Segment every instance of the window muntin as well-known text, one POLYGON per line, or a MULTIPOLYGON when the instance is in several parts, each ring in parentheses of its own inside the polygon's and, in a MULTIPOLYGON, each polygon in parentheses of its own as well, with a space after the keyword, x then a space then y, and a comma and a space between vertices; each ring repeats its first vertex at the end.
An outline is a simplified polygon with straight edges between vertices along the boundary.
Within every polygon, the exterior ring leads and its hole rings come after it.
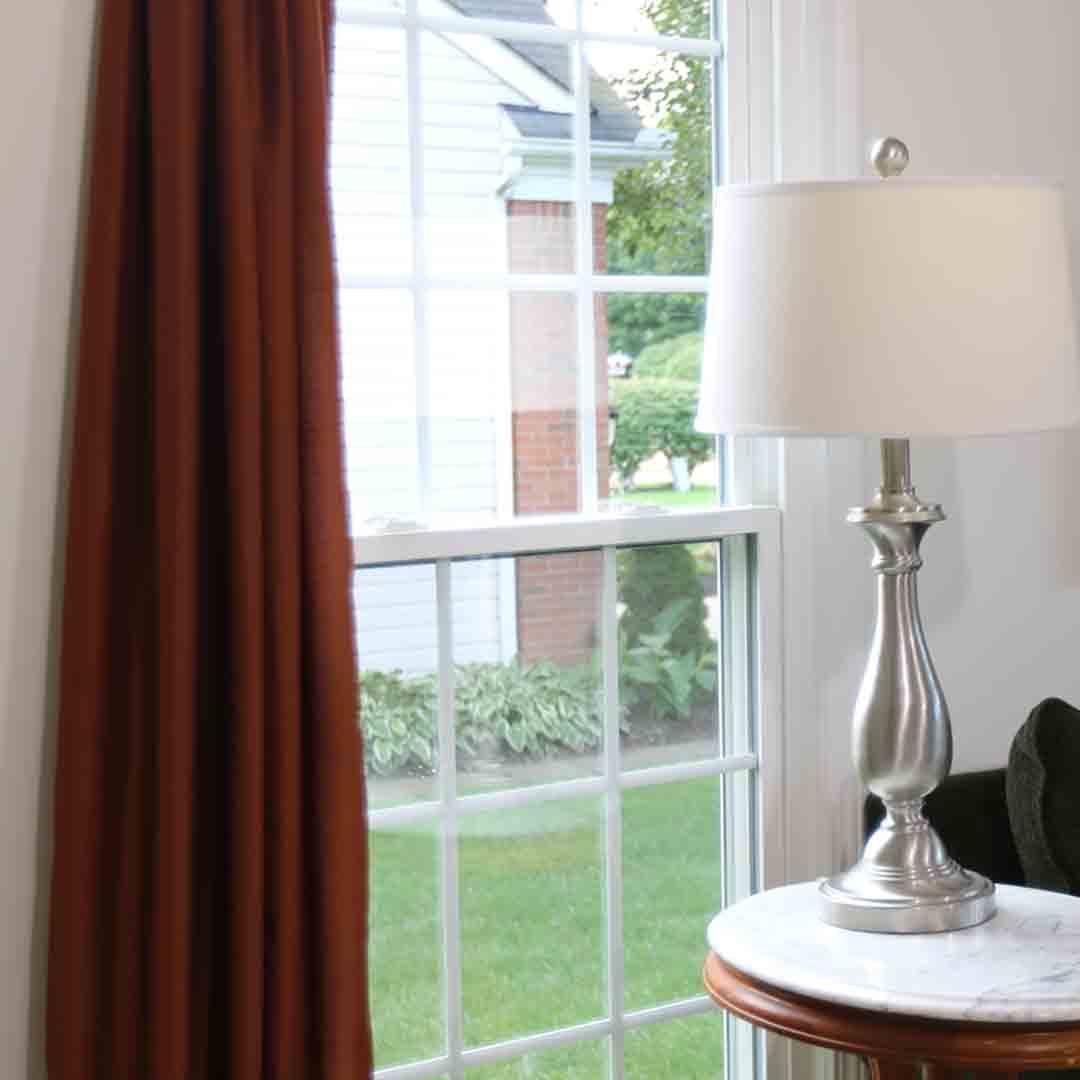
MULTIPOLYGON (((442 513, 594 512, 612 496, 610 454, 614 326, 632 296, 667 322, 672 305, 700 323, 708 238, 709 188, 718 155, 714 127, 707 124, 723 48, 712 36, 629 36, 609 14, 606 32, 543 19, 541 3, 428 0, 341 6, 335 41, 331 177, 334 199, 342 315, 346 372, 387 379, 396 392, 383 422, 398 472, 372 479, 362 464, 377 450, 352 407, 346 417, 354 524, 387 518, 428 522, 442 513), (532 497, 514 478, 515 467, 531 465, 528 427, 545 424, 545 443, 576 463, 576 491, 532 497), (495 473, 492 485, 452 498, 439 463, 477 435, 470 421, 480 409, 492 421, 483 458, 495 473), (679 198, 659 200, 656 229, 626 228, 667 169, 676 171, 679 198), (405 320, 400 296, 385 310, 367 294, 405 292, 411 305, 405 320), (684 83, 694 88, 670 102, 667 87, 684 83), (650 80, 661 88, 660 107, 649 92, 650 80), (689 107, 695 122, 673 119, 689 107), (637 198, 638 209, 629 211, 619 203, 637 198)), ((384 395, 357 391, 358 409, 378 410, 384 395)), ((695 33, 711 25, 708 5, 700 0, 695 33)), ((580 17, 599 27, 602 11, 585 4, 580 17)), ((720 474, 718 447, 712 448, 709 472, 720 474)))
MULTIPOLYGON (((779 564, 777 512, 722 510, 631 518, 547 519, 499 528, 370 536, 358 540, 357 596, 387 571, 420 573, 434 583, 437 669, 430 674, 438 756, 426 798, 385 796, 404 782, 369 766, 375 906, 372 927, 373 1003, 380 1071, 395 1066, 394 1076, 470 1075, 471 1066, 523 1060, 576 1061, 582 1078, 594 1075, 582 1062, 603 1062, 613 1076, 631 1075, 624 1051, 630 1031, 713 1010, 695 988, 704 920, 712 911, 748 893, 760 878, 757 781, 763 767, 756 734, 768 721, 762 703, 747 692, 761 683, 775 629, 762 624, 755 563, 775 574, 779 564), (456 741, 458 633, 472 633, 471 620, 454 598, 460 572, 504 561, 585 556, 601 564, 594 596, 598 640, 587 660, 598 668, 595 704, 602 730, 596 756, 570 762, 543 758, 506 762, 483 752, 476 759, 456 741), (646 727, 637 743, 626 732, 643 718, 622 707, 619 554, 703 545, 719 547, 718 692, 702 704, 711 733, 706 740, 674 741, 652 754, 646 727), (407 1062, 397 1001, 417 1000, 419 1036, 407 1062), (654 894, 667 852, 667 875, 685 878, 685 889, 665 891, 659 909, 654 894), (676 839, 690 821, 710 823, 707 829, 676 839), (462 549, 494 550, 493 558, 460 557, 462 549), (533 970, 546 972, 545 993, 537 994, 533 970), (579 1049, 546 1058, 555 1046, 579 1049), (578 548, 587 538, 600 548, 578 548)), ((716 1028, 726 1030, 729 1069, 753 1069, 754 1041, 714 1014, 716 1028)), ((668 1045, 661 1033, 633 1045, 668 1045)))

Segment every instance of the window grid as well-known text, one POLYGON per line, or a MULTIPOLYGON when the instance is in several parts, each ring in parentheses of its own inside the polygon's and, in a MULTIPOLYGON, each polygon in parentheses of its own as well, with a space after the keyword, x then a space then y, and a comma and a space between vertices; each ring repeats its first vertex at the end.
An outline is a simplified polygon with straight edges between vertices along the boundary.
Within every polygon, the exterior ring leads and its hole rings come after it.
MULTIPOLYGON (((455 813, 457 817, 531 805, 552 801, 604 794, 608 786, 606 774, 520 788, 510 788, 494 792, 455 797, 455 813)), ((760 762, 755 753, 718 756, 702 760, 639 769, 618 773, 617 784, 621 791, 755 770, 760 762)), ((374 827, 396 827, 434 822, 444 813, 441 795, 440 801, 408 804, 374 810, 369 813, 369 822, 374 827)))
MULTIPOLYGON (((764 764, 758 752, 758 731, 775 726, 775 701, 762 700, 753 688, 772 682, 765 669, 779 648, 772 601, 759 597, 759 583, 780 573, 779 515, 772 509, 720 508, 714 511, 621 518, 604 514, 472 529, 377 533, 357 541, 357 568, 424 562, 435 564, 438 613, 439 801, 374 810, 368 817, 372 827, 439 821, 441 832, 444 999, 447 1052, 437 1057, 377 1070, 376 1080, 414 1080, 443 1075, 462 1080, 469 1068, 585 1041, 608 1039, 610 1076, 621 1078, 623 1042, 627 1030, 712 1011, 710 999, 699 996, 625 1012, 623 968, 621 799, 623 790, 712 776, 721 777, 722 899, 724 906, 760 886, 758 777, 764 764), (454 716, 452 565, 459 559, 559 553, 600 547, 603 557, 601 647, 605 709, 602 775, 476 795, 458 795, 454 716), (605 936, 607 953, 607 1017, 468 1049, 463 1038, 457 822, 463 815, 585 795, 604 795, 605 936), (722 539, 749 536, 746 558, 725 552, 721 573, 726 614, 721 644, 722 683, 719 754, 706 760, 621 771, 619 733, 616 551, 623 546, 722 539), (738 775, 746 778, 746 791, 739 793, 729 781, 738 775)), ((725 1076, 752 1076, 760 1066, 759 1043, 745 1027, 725 1015, 725 1076)))
MULTIPOLYGON (((461 1054, 463 1068, 471 1068, 584 1042, 600 1040, 612 1034, 611 1019, 601 1019, 577 1025, 465 1050, 461 1054)), ((622 1032, 631 1032, 651 1025, 713 1012, 716 1008, 711 999, 703 995, 663 1005, 629 1012, 622 1019, 622 1032)), ((376 1080, 421 1080, 428 1077, 452 1074, 449 1054, 380 1070, 375 1073, 376 1080)))
MULTIPOLYGON (((515 290, 572 292, 576 299, 576 341, 578 361, 578 510, 594 512, 598 504, 597 475, 598 469, 595 370, 595 297, 606 292, 706 292, 708 279, 703 275, 645 276, 594 274, 593 265, 590 140, 590 68, 587 46, 627 44, 712 57, 714 87, 720 84, 717 72, 725 50, 719 39, 640 34, 615 34, 584 30, 584 0, 575 0, 576 26, 571 28, 459 15, 434 15, 421 11, 422 0, 406 0, 403 12, 370 10, 341 3, 335 15, 340 23, 404 29, 406 37, 406 79, 413 273, 406 275, 341 275, 342 289, 407 287, 414 297, 417 428, 417 486, 420 512, 426 516, 432 511, 431 356, 428 292, 435 287, 455 289, 500 288, 515 290), (575 258, 576 273, 568 275, 472 274, 429 276, 426 272, 425 210, 421 38, 424 32, 474 35, 512 41, 564 43, 571 51, 574 76, 575 258)), ((714 172, 720 177, 719 139, 714 138, 714 172)))
MULTIPOLYGON (((624 544, 678 542, 746 535, 767 555, 766 573, 780 575, 778 523, 773 511, 720 510, 666 516, 663 521, 607 518, 597 530, 598 467, 595 368, 595 297, 611 293, 705 293, 708 278, 696 275, 612 275, 594 272, 590 161, 589 45, 638 45, 712 58, 716 107, 720 108, 722 45, 719 40, 585 31, 583 0, 576 0, 576 28, 422 13, 420 0, 407 0, 404 12, 375 11, 339 4, 339 22, 403 29, 405 42, 412 270, 406 274, 341 274, 342 289, 406 289, 412 294, 415 335, 419 510, 426 516, 432 508, 430 291, 436 289, 572 293, 577 303, 579 512, 574 521, 517 523, 494 529, 432 530, 357 539, 357 567, 424 561, 435 563, 438 619, 439 801, 373 811, 370 825, 439 820, 441 824, 441 875, 446 1055, 377 1071, 378 1080, 411 1080, 442 1075, 461 1080, 467 1068, 588 1040, 608 1039, 610 1075, 622 1077, 624 1032, 713 1009, 703 995, 627 1013, 624 1001, 622 899, 622 792, 626 789, 715 775, 721 778, 723 904, 757 885, 761 862, 754 825, 759 813, 757 777, 761 767, 756 745, 732 746, 733 724, 750 715, 761 725, 775 703, 755 701, 752 690, 762 675, 753 643, 761 632, 750 598, 757 586, 752 557, 725 552, 721 569, 725 612, 721 662, 724 685, 719 755, 704 761, 622 772, 619 739, 616 549, 624 544), (425 32, 481 35, 509 41, 553 42, 569 48, 574 74, 575 272, 568 274, 433 274, 428 272, 424 165, 421 38, 425 32), (451 567, 454 558, 541 554, 587 549, 603 551, 601 642, 606 709, 602 776, 476 796, 458 796, 454 733, 453 636, 451 567), (605 808, 604 851, 607 1017, 480 1047, 464 1047, 462 1006, 461 935, 457 821, 462 814, 584 794, 602 794, 605 808), (737 794, 731 781, 737 773, 747 778, 747 793, 737 794), (750 846, 736 832, 745 825, 750 846)), ((724 1073, 748 1076, 759 1064, 755 1043, 727 1016, 724 1073)), ((719 140, 713 140, 718 167, 719 140)))
POLYGON ((499 290, 530 292, 572 292, 581 287, 593 294, 642 293, 707 293, 709 280, 704 276, 682 275, 655 275, 561 274, 557 273, 529 274, 520 272, 452 274, 357 274, 346 271, 339 276, 339 286, 344 289, 429 289, 467 291, 471 290, 486 291, 499 290))

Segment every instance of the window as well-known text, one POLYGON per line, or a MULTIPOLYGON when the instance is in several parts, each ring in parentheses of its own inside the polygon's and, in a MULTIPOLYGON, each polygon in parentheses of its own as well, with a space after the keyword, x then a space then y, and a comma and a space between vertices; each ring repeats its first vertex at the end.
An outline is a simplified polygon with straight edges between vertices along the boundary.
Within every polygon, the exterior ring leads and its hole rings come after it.
POLYGON ((349 493, 356 552, 355 596, 372 838, 372 985, 377 1074, 387 1078, 751 1076, 761 1057, 750 1029, 720 1017, 699 991, 706 917, 768 877, 763 827, 779 767, 767 752, 776 715, 780 560, 778 512, 725 506, 722 488, 737 463, 691 430, 705 288, 709 190, 718 165, 714 117, 723 85, 723 46, 710 5, 646 0, 369 0, 340 4, 335 34, 331 173, 337 242, 349 493))

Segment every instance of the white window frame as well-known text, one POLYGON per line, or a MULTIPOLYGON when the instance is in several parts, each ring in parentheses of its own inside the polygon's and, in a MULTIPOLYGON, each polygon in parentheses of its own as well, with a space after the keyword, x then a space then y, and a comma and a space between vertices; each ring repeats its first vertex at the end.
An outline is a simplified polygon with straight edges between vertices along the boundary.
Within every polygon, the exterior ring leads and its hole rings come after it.
MULTIPOLYGON (((788 858, 782 879, 791 883, 841 869, 854 859, 859 843, 859 793, 852 783, 848 752, 849 718, 831 711, 827 675, 816 659, 813 640, 822 606, 828 602, 823 570, 828 563, 826 516, 842 514, 839 492, 862 493, 861 455, 819 439, 735 439, 729 441, 730 499, 735 502, 759 502, 782 507, 784 532, 785 694, 786 703, 784 825, 788 858)), ((858 0, 724 0, 727 24, 725 128, 728 158, 727 180, 735 183, 859 176, 868 171, 860 141, 859 64, 857 25, 858 0)))
MULTIPOLYGON (((862 494, 860 455, 849 448, 839 450, 822 439, 755 440, 751 446, 736 445, 731 455, 738 479, 737 496, 776 504, 782 508, 784 648, 783 784, 775 814, 784 837, 785 861, 779 877, 784 883, 811 879, 850 866, 860 847, 861 796, 850 762, 850 712, 837 708, 836 673, 823 661, 819 645, 821 613, 836 602, 828 572, 837 555, 826 547, 832 534, 825 517, 842 513, 842 492, 862 494)), ((730 182, 760 182, 859 176, 867 173, 861 130, 858 0, 725 0, 728 23, 727 83, 730 96, 726 118, 730 182)), ((770 1035, 764 1039, 767 1077, 857 1080, 859 1060, 770 1035)))
MULTIPOLYGON (((354 541, 354 564, 360 569, 420 563, 435 565, 438 620, 438 795, 434 801, 370 811, 369 824, 374 828, 426 823, 441 825, 441 915, 444 939, 447 1052, 434 1058, 378 1070, 376 1080, 415 1080, 442 1075, 460 1080, 466 1068, 580 1042, 608 1038, 610 1077, 622 1077, 624 1033, 644 1026, 715 1010, 705 994, 664 1005, 627 1012, 624 1005, 623 970, 621 792, 633 788, 742 773, 752 777, 750 806, 725 789, 723 801, 722 903, 780 882, 784 860, 779 793, 783 790, 782 699, 783 689, 782 554, 779 510, 766 507, 723 508, 635 515, 603 514, 542 517, 468 527, 367 533, 354 541), (455 755, 452 566, 457 559, 524 556, 600 549, 603 561, 600 631, 605 711, 601 775, 476 795, 458 796, 455 755), (461 1003, 461 941, 456 822, 460 816, 586 795, 603 796, 605 811, 605 912, 607 1016, 577 1025, 469 1049, 463 1046, 461 1003), (623 546, 719 541, 731 537, 750 537, 748 556, 730 559, 726 584, 735 593, 746 589, 745 618, 728 620, 730 640, 724 650, 724 708, 749 721, 751 744, 729 753, 722 741, 718 755, 705 760, 624 771, 621 760, 618 677, 616 551, 623 546)), ((764 1061, 761 1040, 725 1013, 725 1075, 761 1076, 764 1061)))

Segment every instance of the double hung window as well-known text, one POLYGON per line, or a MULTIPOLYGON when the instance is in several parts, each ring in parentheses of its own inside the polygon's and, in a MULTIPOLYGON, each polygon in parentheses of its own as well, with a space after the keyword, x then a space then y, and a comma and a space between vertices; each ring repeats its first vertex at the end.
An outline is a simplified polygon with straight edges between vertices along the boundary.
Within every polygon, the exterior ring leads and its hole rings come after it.
POLYGON ((335 216, 350 513, 355 539, 355 602, 372 853, 371 982, 378 1077, 749 1077, 759 1062, 753 1034, 714 1011, 699 990, 707 916, 762 883, 766 809, 774 770, 768 754, 778 653, 779 524, 776 510, 729 506, 724 496, 734 466, 719 444, 692 431, 706 284, 709 192, 724 156, 716 122, 725 82, 721 20, 704 0, 357 0, 339 3, 334 37, 331 177, 335 216))

